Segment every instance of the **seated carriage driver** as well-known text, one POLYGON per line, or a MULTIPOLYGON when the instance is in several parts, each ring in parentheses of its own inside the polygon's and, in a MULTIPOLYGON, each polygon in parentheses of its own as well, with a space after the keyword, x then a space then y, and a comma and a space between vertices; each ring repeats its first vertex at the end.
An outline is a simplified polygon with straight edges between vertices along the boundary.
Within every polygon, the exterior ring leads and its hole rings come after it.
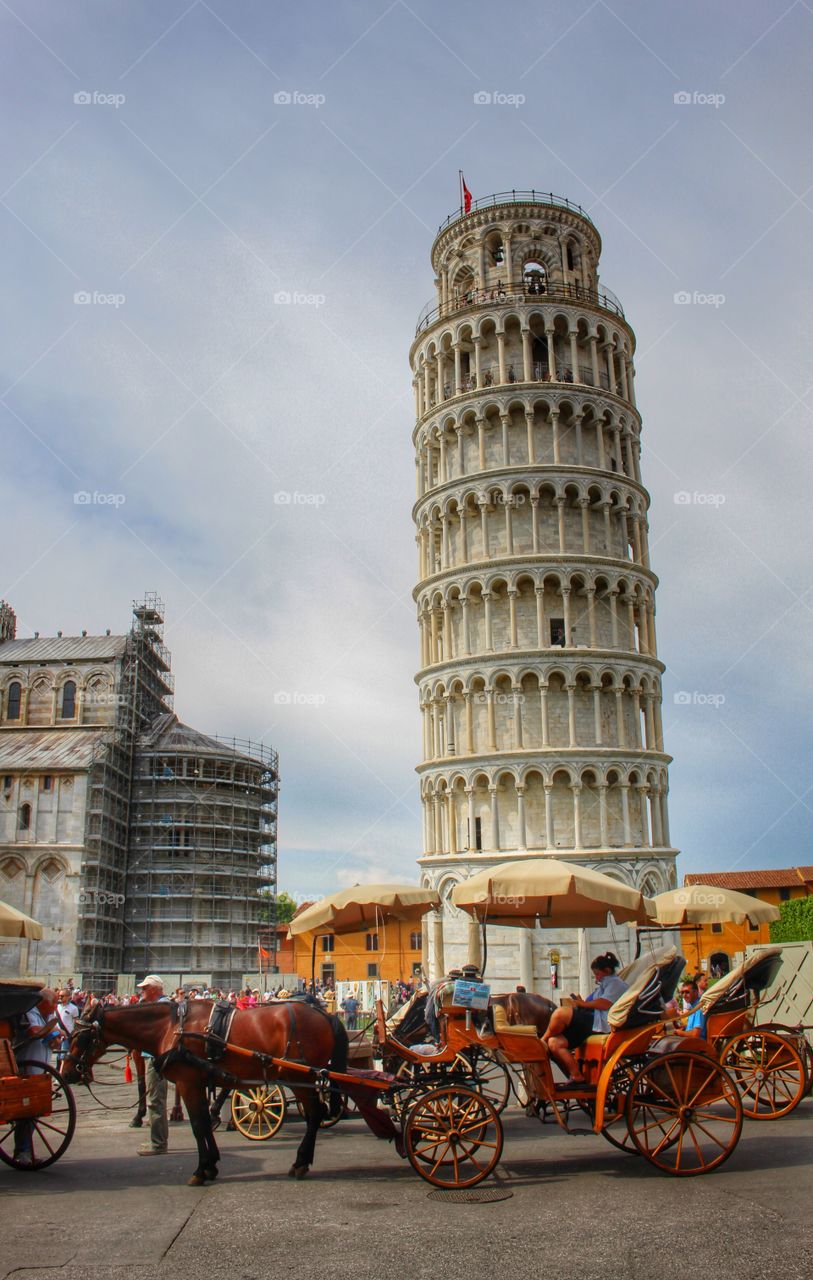
POLYGON ((609 1033, 607 1011, 627 989, 627 984, 615 974, 620 962, 613 953, 608 952, 592 960, 591 969, 597 982, 596 988, 586 1000, 573 995, 571 1006, 554 1010, 547 1028, 541 1039, 546 1043, 551 1057, 568 1074, 569 1080, 556 1088, 566 1088, 587 1084, 578 1067, 573 1051, 586 1041, 592 1033, 609 1033))

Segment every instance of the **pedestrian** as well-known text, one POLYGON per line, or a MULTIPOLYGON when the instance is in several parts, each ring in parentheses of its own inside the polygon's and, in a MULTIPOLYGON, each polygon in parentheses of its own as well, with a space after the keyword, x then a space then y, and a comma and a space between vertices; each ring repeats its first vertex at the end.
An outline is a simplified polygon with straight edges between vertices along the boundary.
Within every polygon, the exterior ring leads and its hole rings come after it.
MULTIPOLYGON (((23 1075, 42 1074, 41 1065, 50 1065, 51 1044, 56 1041, 56 994, 51 988, 42 988, 38 1004, 20 1018, 20 1034, 23 1042, 14 1045, 16 1061, 23 1075)), ((21 1167, 33 1168, 33 1123, 29 1120, 19 1120, 14 1123, 14 1158, 21 1167)))
POLYGON ((56 1009, 58 1017, 58 1022, 61 1026, 61 1036, 56 1048, 57 1062, 57 1069, 59 1069, 68 1048, 75 1023, 79 1016, 79 1011, 72 998, 72 991, 68 988, 64 988, 59 991, 56 1009))
MULTIPOLYGON (((150 1142, 138 1148, 139 1156, 163 1155, 168 1151, 167 1080, 157 1071, 153 1056, 145 1053, 146 1083, 147 1103, 150 1125, 150 1142)), ((141 993, 141 1002, 146 1004, 158 1002, 169 1002, 169 998, 165 995, 163 981, 158 975, 150 974, 137 986, 141 993)))

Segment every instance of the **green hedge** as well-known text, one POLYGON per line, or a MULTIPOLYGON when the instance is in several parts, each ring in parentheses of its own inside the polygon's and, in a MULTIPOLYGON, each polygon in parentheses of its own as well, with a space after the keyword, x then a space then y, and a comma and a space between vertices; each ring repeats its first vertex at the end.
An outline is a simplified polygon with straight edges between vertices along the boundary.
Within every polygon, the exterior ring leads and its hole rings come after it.
POLYGON ((813 941, 813 895, 805 898, 798 898, 782 903, 780 919, 770 924, 770 937, 772 942, 813 941))

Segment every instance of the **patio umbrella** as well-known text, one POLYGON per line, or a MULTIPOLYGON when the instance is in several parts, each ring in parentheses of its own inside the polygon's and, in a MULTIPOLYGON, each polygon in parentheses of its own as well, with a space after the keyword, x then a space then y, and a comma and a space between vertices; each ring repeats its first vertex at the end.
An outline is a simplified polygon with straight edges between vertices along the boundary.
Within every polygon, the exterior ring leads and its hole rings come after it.
POLYGON ((606 927, 608 911, 617 922, 634 921, 643 923, 649 918, 648 901, 642 893, 605 874, 549 857, 506 863, 481 872, 456 886, 452 894, 452 904, 488 924, 533 927, 537 922, 544 927, 606 927))
POLYGON ((780 919, 780 911, 778 907, 745 894, 713 885, 703 884, 699 885, 689 885, 662 893, 649 900, 651 911, 650 922, 666 927, 674 927, 721 923, 744 924, 747 918, 754 926, 780 919))
POLYGON ((43 936, 43 927, 33 919, 10 905, 0 901, 0 937, 8 938, 40 940, 43 936))
POLYGON ((361 885, 329 895, 301 912, 289 923, 289 936, 309 937, 312 942, 312 956, 311 989, 315 990, 316 949, 318 937, 327 934, 346 934, 369 927, 373 929, 386 926, 386 922, 413 923, 419 922, 425 913, 440 906, 440 896, 436 891, 406 884, 361 885))
POLYGON ((398 884, 357 885, 330 895, 299 913, 289 924, 289 936, 336 934, 354 932, 368 926, 372 928, 392 920, 404 923, 418 922, 426 912, 439 907, 440 897, 436 891, 412 885, 398 884))

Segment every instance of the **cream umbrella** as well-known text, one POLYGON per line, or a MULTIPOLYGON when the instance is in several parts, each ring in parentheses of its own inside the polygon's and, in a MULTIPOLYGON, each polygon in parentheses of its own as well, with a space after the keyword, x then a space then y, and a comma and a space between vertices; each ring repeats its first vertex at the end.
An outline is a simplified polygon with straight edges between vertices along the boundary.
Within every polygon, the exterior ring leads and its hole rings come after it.
POLYGON ((436 891, 407 884, 374 884, 357 886, 329 895, 301 912, 289 923, 289 937, 310 937, 312 941, 312 963, 311 988, 315 991, 315 968, 317 940, 321 935, 351 933, 369 926, 374 929, 385 927, 388 921, 403 923, 417 923, 429 911, 440 906, 440 896, 436 891))
POLYGON ((426 912, 439 906, 440 898, 436 891, 412 885, 394 884, 375 884, 357 886, 329 895, 298 914, 289 924, 289 936, 336 934, 352 932, 392 920, 409 923, 419 921, 426 912))
POLYGON ((744 924, 747 919, 753 926, 780 919, 779 907, 739 892, 714 885, 703 884, 699 885, 689 885, 662 893, 649 900, 651 923, 666 927, 674 927, 721 923, 744 924))
POLYGON ((36 921, 10 905, 0 901, 0 937, 10 938, 40 940, 43 936, 43 927, 36 921))
POLYGON ((479 873, 456 886, 452 894, 453 905, 471 914, 482 923, 533 927, 537 922, 544 927, 606 927, 608 911, 619 924, 626 921, 644 922, 648 919, 647 900, 642 893, 602 873, 549 857, 505 863, 479 873))

